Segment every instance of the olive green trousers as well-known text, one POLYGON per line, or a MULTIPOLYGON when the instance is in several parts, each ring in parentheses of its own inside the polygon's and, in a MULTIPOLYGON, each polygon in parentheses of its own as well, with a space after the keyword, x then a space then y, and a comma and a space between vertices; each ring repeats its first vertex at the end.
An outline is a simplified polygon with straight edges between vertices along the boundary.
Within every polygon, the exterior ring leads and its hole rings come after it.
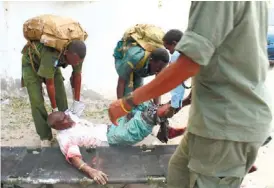
POLYGON ((262 144, 255 142, 253 143, 237 142, 225 140, 217 140, 201 137, 188 132, 187 132, 171 158, 169 162, 167 183, 169 188, 239 188, 244 177, 252 166, 255 161, 258 151, 262 144))
MULTIPOLYGON (((42 92, 42 86, 43 82, 42 78, 38 76, 36 72, 35 72, 32 67, 30 63, 29 65, 23 65, 22 68, 22 75, 23 81, 28 93, 30 102, 32 115, 34 122, 37 134, 39 135, 41 140, 50 140, 52 139, 52 135, 51 128, 48 126, 47 121, 48 114, 45 107, 44 100, 42 92)), ((68 108, 67 99, 67 98, 63 81, 63 77, 60 69, 58 68, 57 68, 54 76, 54 80, 56 95, 55 100, 56 98, 56 103, 59 111, 64 111, 68 108)))

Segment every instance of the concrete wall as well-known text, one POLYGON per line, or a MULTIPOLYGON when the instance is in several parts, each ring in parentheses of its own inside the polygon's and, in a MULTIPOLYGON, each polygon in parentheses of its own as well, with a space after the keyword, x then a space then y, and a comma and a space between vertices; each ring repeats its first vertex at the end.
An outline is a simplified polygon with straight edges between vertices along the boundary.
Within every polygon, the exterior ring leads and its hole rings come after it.
MULTIPOLYGON (((22 26, 25 21, 31 17, 41 14, 57 14, 71 17, 79 21, 89 34, 87 41, 87 56, 84 63, 83 78, 83 83, 87 89, 91 89, 98 92, 106 97, 111 98, 116 95, 116 90, 117 76, 114 67, 114 63, 112 55, 116 43, 120 38, 125 30, 129 27, 137 23, 150 23, 158 25, 162 27, 166 30, 173 28, 177 28, 184 31, 187 27, 187 23, 190 1, 184 0, 105 0, 96 0, 98 1, 75 2, 4 2, 0 1, 0 57, 1 61, 0 66, 0 73, 2 80, 8 80, 8 82, 16 80, 16 88, 19 83, 19 78, 21 78, 21 50, 26 42, 22 33, 22 26)), ((71 67, 62 70, 67 81, 71 72, 71 67)))

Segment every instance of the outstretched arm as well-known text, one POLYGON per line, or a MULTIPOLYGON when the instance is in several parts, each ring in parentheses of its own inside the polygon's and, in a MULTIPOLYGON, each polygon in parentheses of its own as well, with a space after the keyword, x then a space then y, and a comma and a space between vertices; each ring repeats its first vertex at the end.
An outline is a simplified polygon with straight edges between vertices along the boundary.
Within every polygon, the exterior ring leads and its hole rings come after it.
POLYGON ((95 180, 98 184, 106 184, 107 180, 107 175, 102 172, 92 168, 82 160, 82 156, 78 145, 79 144, 84 141, 85 143, 85 140, 81 139, 84 137, 77 137, 73 141, 69 135, 57 135, 57 139, 59 144, 60 149, 63 154, 68 162, 74 166, 74 167, 83 172, 91 178, 95 180))
POLYGON ((136 89, 133 93, 133 100, 134 104, 139 104, 152 98, 154 98, 164 94, 171 90, 184 81, 189 78, 197 74, 200 68, 200 66, 192 60, 186 56, 182 54, 181 54, 176 63, 171 64, 170 66, 161 71, 157 77, 148 84, 143 86, 143 87, 136 89))
POLYGON ((140 88, 136 89, 133 93, 133 98, 126 106, 127 110, 121 109, 120 101, 116 101, 111 104, 109 110, 109 116, 111 121, 115 123, 117 118, 127 113, 133 105, 130 105, 131 101, 136 105, 155 97, 159 96, 169 91, 187 79, 197 74, 200 70, 200 66, 205 67, 210 63, 210 61, 216 50, 223 42, 232 30, 235 24, 234 14, 235 14, 235 3, 231 2, 197 2, 193 1, 191 4, 189 17, 188 28, 181 39, 176 46, 176 50, 180 52, 181 54, 176 62, 160 72, 158 76, 148 84, 140 88), (224 22, 225 19, 227 24, 218 24, 224 22), (212 10, 216 10, 213 15, 212 10))
POLYGON ((129 101, 131 99, 133 104, 137 105, 141 103, 150 99, 155 98, 169 91, 187 79, 193 76, 199 72, 200 66, 194 62, 189 58, 185 55, 181 54, 176 63, 171 64, 170 66, 161 71, 157 77, 149 83, 135 90, 132 95, 129 99, 121 99, 114 102, 110 105, 109 110, 109 117, 113 124, 117 124, 116 120, 120 117, 126 115, 130 111, 132 107, 129 101))
POLYGON ((75 167, 86 174, 91 178, 95 180, 98 184, 105 185, 107 183, 108 179, 107 175, 102 172, 91 167, 84 162, 80 157, 76 156, 75 156, 71 158, 70 157, 70 161, 74 167, 75 167))

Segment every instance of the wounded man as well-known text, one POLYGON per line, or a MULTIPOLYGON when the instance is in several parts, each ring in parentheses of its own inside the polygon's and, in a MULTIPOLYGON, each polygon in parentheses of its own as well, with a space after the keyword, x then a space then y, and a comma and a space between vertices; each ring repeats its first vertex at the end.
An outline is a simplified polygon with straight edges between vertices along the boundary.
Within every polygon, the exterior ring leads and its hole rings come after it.
MULTIPOLYGON (((52 128, 57 130, 57 140, 61 150, 68 162, 95 180, 99 184, 106 184, 107 180, 108 180, 107 175, 100 171, 92 168, 84 162, 83 162, 79 147, 87 147, 119 145, 133 145, 141 141, 151 133, 154 126, 160 123, 160 119, 165 118, 166 111, 170 109, 170 104, 166 104, 161 106, 155 105, 151 100, 138 106, 132 111, 130 115, 123 117, 118 120, 118 126, 112 125, 100 124, 95 125, 85 120, 78 118, 78 116, 74 115, 69 111, 65 112, 53 112, 48 117, 48 123, 52 128)), ((169 127, 167 133, 171 133, 166 136, 170 139, 182 134, 185 129, 176 129, 169 127)))

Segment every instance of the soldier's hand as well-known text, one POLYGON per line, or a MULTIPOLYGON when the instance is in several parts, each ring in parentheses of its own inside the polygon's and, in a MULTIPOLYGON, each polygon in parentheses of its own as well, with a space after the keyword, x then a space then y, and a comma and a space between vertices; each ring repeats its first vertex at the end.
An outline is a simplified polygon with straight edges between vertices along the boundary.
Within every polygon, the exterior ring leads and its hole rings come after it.
POLYGON ((176 111, 176 109, 170 106, 165 112, 165 117, 170 118, 172 118, 174 115, 176 111))
POLYGON ((58 110, 58 108, 54 108, 53 110, 52 108, 52 112, 57 112, 58 110))
POLYGON ((85 106, 83 102, 79 101, 73 101, 73 103, 70 109, 69 109, 73 114, 78 116, 79 117, 80 117, 82 113, 85 108, 85 106))
POLYGON ((117 119, 123 116, 124 116, 129 113, 128 109, 124 109, 126 108, 124 103, 122 99, 118 99, 120 100, 116 100, 110 104, 108 111, 108 114, 111 122, 115 125, 117 125, 117 119))

